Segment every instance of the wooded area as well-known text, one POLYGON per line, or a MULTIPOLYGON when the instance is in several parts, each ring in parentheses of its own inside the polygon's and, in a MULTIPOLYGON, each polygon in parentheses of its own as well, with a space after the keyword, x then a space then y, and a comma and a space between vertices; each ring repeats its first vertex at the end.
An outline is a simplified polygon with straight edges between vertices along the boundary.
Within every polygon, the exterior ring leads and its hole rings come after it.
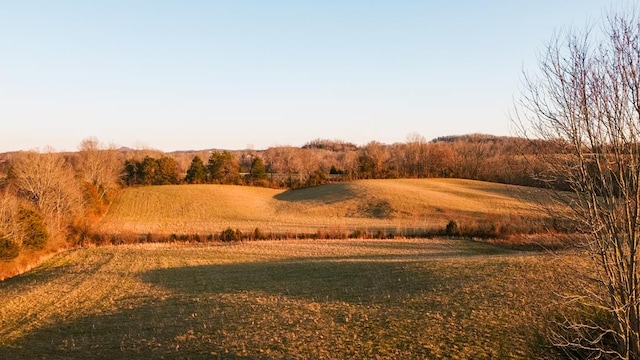
MULTIPOLYGON (((127 153, 123 180, 125 185, 139 185, 195 183, 239 184, 286 188, 296 188, 332 182, 362 179, 420 178, 461 178, 530 186, 546 186, 537 175, 544 171, 545 165, 529 155, 537 154, 551 148, 548 143, 513 137, 500 137, 479 134, 441 137, 428 142, 423 136, 413 134, 407 137, 407 142, 388 145, 373 141, 363 146, 358 146, 338 140, 314 140, 300 147, 284 146, 274 147, 264 150, 175 152, 167 154, 144 151, 127 153)), ((556 180, 555 187, 562 187, 562 181, 556 180)))

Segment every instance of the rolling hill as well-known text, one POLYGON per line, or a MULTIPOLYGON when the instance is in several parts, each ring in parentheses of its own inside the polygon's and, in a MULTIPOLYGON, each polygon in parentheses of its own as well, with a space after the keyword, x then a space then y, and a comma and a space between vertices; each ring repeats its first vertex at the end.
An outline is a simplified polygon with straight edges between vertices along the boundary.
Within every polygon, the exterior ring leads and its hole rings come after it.
POLYGON ((256 228, 270 232, 313 232, 323 230, 345 230, 375 228, 442 228, 452 219, 463 222, 493 219, 539 219, 545 216, 541 206, 546 207, 551 205, 549 193, 538 189, 477 181, 453 179, 402 179, 398 180, 364 180, 347 183, 329 184, 315 187, 292 190, 281 190, 255 187, 220 185, 180 185, 137 187, 123 190, 114 201, 111 207, 98 226, 98 231, 108 233, 130 232, 167 234, 174 233, 213 233, 229 228, 251 231, 256 228))

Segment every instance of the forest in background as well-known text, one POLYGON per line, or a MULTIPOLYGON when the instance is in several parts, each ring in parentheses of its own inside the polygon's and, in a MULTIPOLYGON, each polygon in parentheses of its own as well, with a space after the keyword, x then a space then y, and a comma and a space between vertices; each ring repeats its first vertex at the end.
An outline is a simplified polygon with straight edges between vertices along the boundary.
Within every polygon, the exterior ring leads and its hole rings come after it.
MULTIPOLYGON (((421 178, 459 178, 538 187, 549 185, 537 176, 544 172, 545 164, 536 161, 535 155, 545 151, 547 142, 514 137, 502 137, 480 134, 441 137, 428 141, 420 135, 411 134, 404 143, 384 144, 376 141, 360 146, 339 140, 315 139, 300 147, 288 146, 277 146, 262 150, 220 150, 216 149, 167 152, 150 149, 109 148, 115 161, 120 162, 122 167, 120 179, 123 186, 192 183, 208 183, 264 186, 282 188, 295 188, 317 185, 330 182, 364 179, 421 178)), ((21 153, 0 153, 0 177, 8 175, 12 158, 21 153)), ((73 168, 78 168, 79 152, 61 154, 73 168)))

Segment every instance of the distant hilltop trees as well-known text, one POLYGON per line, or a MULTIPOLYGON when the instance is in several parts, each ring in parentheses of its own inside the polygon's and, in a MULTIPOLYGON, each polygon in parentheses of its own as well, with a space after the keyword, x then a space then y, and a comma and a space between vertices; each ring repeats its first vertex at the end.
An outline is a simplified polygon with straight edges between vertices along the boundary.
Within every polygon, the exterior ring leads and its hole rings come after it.
MULTIPOLYGON (((110 153, 117 159, 119 175, 117 180, 122 186, 211 183, 293 188, 318 185, 329 182, 363 179, 444 177, 472 179, 531 186, 545 186, 537 175, 544 171, 546 165, 527 156, 554 148, 543 141, 512 137, 501 137, 483 134, 444 136, 428 141, 420 134, 410 134, 405 142, 385 144, 376 141, 360 146, 340 140, 314 139, 300 147, 278 146, 262 150, 240 150, 236 151, 218 150, 182 151, 166 153, 155 150, 134 150, 127 148, 109 148, 110 153)), ((0 154, 0 185, 9 172, 15 153, 0 154)), ((78 162, 76 153, 66 153, 65 157, 72 163, 78 162)), ((563 180, 557 178, 552 186, 562 188, 563 180)), ((104 192, 104 186, 98 192, 104 192)))
MULTIPOLYGON (((315 139, 300 147, 278 146, 262 150, 243 150, 235 151, 217 150, 183 151, 171 153, 141 154, 128 150, 122 180, 124 185, 197 184, 209 183, 294 188, 317 185, 330 182, 364 179, 403 178, 428 178, 435 177, 472 179, 530 186, 549 185, 542 182, 537 175, 544 171, 546 165, 529 156, 552 148, 546 142, 513 137, 501 137, 483 134, 476 134, 440 137, 430 141, 418 134, 410 134, 404 143, 385 144, 375 141, 362 146, 339 140, 315 139)), ((563 179, 556 179, 552 187, 563 188, 563 179)))
POLYGON ((319 149, 328 150, 336 152, 349 151, 354 151, 358 149, 358 146, 352 143, 346 142, 339 140, 316 139, 309 142, 302 146, 302 149, 319 149))

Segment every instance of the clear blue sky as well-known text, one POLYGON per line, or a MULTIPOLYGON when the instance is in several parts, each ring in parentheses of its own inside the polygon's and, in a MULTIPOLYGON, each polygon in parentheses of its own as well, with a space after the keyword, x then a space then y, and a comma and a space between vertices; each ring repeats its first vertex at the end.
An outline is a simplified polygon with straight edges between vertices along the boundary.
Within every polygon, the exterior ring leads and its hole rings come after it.
POLYGON ((242 149, 252 145, 256 150, 278 145, 299 145, 316 138, 340 139, 362 145, 374 139, 383 143, 404 142, 409 133, 418 133, 429 139, 440 136, 478 132, 505 136, 511 132, 507 114, 519 89, 522 70, 536 68, 536 54, 555 31, 570 26, 583 27, 588 20, 598 19, 606 9, 621 2, 599 0, 479 1, 274 1, 259 0, 191 1, 100 1, 0 0, 0 152, 51 146, 58 150, 74 150, 83 138, 94 136, 106 143, 132 147, 148 146, 166 151, 211 148, 242 149))

